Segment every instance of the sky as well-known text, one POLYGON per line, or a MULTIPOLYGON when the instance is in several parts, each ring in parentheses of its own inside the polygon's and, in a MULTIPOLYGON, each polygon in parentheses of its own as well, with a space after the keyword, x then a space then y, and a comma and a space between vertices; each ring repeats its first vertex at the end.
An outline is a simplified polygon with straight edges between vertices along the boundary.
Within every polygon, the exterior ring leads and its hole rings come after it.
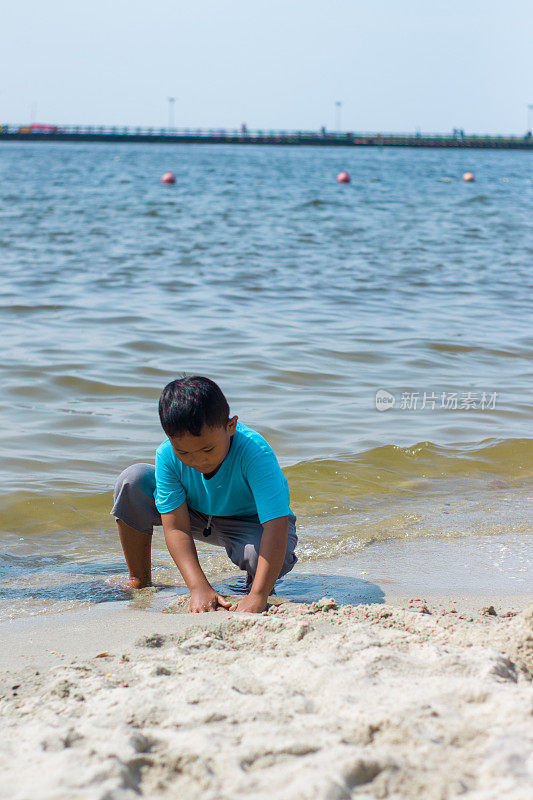
POLYGON ((250 129, 336 129, 336 102, 341 101, 340 128, 353 131, 446 132, 459 127, 470 133, 524 133, 528 120, 527 104, 533 104, 533 2, 527 0, 314 0, 98 0, 25 0, 3 5, 0 26, 0 123, 28 123, 163 126, 169 125, 169 96, 175 97, 174 120, 177 127, 238 128, 244 121, 250 129))

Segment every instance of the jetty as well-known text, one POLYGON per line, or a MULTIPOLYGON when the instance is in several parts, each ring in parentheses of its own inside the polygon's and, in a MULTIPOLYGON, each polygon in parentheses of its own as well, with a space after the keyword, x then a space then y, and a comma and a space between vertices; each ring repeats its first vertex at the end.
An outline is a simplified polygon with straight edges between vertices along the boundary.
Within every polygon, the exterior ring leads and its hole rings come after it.
POLYGON ((240 129, 209 129, 85 126, 34 125, 0 125, 0 142, 12 141, 27 142, 84 142, 137 143, 259 145, 337 147, 400 147, 478 149, 508 149, 533 150, 533 137, 529 131, 524 136, 465 134, 461 131, 449 133, 373 133, 294 130, 249 130, 244 126, 240 129))

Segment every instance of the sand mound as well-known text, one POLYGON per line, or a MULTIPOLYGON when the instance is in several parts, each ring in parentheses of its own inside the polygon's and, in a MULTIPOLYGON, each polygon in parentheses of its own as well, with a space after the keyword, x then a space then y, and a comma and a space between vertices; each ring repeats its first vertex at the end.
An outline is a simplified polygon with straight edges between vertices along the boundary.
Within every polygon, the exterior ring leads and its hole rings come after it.
POLYGON ((381 606, 338 607, 331 599, 310 606, 281 605, 260 616, 217 613, 216 625, 205 628, 201 618, 191 617, 191 627, 183 633, 143 635, 127 653, 99 654, 82 662, 57 667, 46 674, 28 674, 2 698, 1 760, 0 783, 12 799, 96 800, 172 799, 233 800, 237 796, 286 800, 339 800, 352 797, 445 800, 461 795, 477 799, 529 800, 533 787, 533 704, 532 661, 533 607, 509 619, 482 617, 472 622, 452 615, 381 606))

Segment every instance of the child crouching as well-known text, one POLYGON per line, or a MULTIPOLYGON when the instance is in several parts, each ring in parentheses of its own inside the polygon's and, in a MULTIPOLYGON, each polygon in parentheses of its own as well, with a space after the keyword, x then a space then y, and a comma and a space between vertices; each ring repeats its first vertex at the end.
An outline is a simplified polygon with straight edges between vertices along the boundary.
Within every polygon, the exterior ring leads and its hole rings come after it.
POLYGON ((162 427, 168 438, 157 448, 155 464, 133 464, 122 473, 115 484, 112 514, 116 517, 120 539, 129 571, 128 588, 141 588, 151 584, 151 541, 154 525, 162 525, 168 549, 191 593, 189 608, 193 613, 215 610, 219 605, 233 611, 262 612, 276 580, 290 571, 297 560, 294 550, 296 546, 295 517, 291 510, 288 485, 272 449, 261 435, 238 420, 237 416, 229 417, 229 405, 219 386, 207 377, 193 376, 174 380, 165 387, 159 400, 159 414, 162 427), (233 604, 212 588, 199 563, 194 539, 224 547, 231 561, 247 573, 248 594, 233 604))

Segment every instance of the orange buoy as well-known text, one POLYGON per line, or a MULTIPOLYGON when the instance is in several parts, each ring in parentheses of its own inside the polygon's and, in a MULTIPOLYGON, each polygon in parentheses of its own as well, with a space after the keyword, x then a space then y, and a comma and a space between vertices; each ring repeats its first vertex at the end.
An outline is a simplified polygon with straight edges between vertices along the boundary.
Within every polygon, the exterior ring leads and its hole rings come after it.
POLYGON ((475 180, 474 174, 470 172, 465 172, 462 177, 463 177, 463 181, 468 182, 474 182, 475 180))
POLYGON ((349 183, 351 180, 350 175, 346 172, 342 172, 338 174, 337 178, 337 182, 340 183, 349 183))
POLYGON ((175 184, 176 179, 174 174, 169 171, 165 173, 164 174, 161 179, 162 183, 166 184, 167 185, 171 185, 175 184))

